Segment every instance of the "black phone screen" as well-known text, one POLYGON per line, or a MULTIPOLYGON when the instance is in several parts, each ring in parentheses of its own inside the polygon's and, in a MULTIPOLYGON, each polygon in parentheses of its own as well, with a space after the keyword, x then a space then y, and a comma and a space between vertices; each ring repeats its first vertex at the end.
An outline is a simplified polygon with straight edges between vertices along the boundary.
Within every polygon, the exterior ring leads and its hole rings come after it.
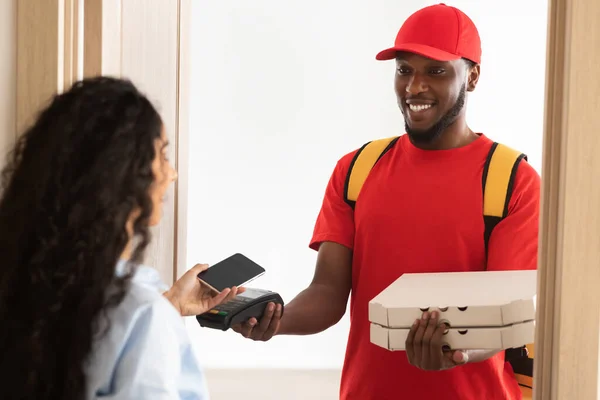
POLYGON ((198 278, 219 292, 226 288, 234 286, 241 286, 260 276, 265 273, 265 269, 247 257, 239 253, 233 255, 215 264, 199 274, 198 278))

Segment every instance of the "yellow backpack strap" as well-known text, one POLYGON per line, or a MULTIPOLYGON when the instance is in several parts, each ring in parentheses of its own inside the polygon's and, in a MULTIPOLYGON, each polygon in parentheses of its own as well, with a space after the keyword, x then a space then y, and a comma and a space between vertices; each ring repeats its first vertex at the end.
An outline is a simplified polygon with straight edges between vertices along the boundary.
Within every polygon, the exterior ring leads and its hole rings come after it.
POLYGON ((527 156, 509 147, 499 143, 494 143, 489 152, 484 166, 482 183, 483 185, 483 210, 485 227, 484 236, 485 249, 487 255, 488 244, 491 234, 496 225, 505 217, 507 216, 509 204, 513 190, 514 180, 519 163, 523 160, 527 160, 527 156))
MULTIPOLYGON (((509 203, 512 195, 517 168, 522 160, 528 161, 526 155, 502 144, 494 143, 491 148, 484 166, 483 177, 483 210, 485 227, 484 236, 485 250, 487 255, 489 239, 494 228, 501 220, 507 216, 509 203)), ((505 349, 505 360, 511 364, 517 381, 520 386, 524 399, 531 398, 533 383, 533 344, 517 348, 505 349)))
POLYGON ((378 160, 394 145, 398 138, 398 136, 370 141, 363 145, 356 153, 351 162, 346 178, 344 193, 344 199, 350 206, 354 208, 355 204, 363 185, 371 170, 378 160))

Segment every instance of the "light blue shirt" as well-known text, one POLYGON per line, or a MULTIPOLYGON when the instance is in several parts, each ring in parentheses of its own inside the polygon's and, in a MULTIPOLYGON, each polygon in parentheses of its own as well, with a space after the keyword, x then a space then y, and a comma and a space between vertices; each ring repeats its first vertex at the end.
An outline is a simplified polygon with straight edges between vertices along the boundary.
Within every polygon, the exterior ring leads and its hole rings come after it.
MULTIPOLYGON (((146 266, 140 266, 132 280, 130 289, 121 303, 107 313, 109 328, 104 335, 96 340, 87 368, 88 389, 86 399, 91 400, 138 400, 209 400, 204 376, 192 348, 183 319, 172 305, 162 294, 167 288, 161 280, 156 270, 146 266)), ((117 270, 118 274, 124 268, 124 262, 120 261, 117 270)), ((102 324, 101 329, 107 325, 102 324)))

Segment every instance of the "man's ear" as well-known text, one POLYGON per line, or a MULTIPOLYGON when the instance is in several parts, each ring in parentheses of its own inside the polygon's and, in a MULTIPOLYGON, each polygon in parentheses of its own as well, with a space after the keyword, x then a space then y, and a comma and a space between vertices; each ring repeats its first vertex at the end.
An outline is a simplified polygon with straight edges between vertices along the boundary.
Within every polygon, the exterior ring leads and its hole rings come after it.
POLYGON ((478 64, 476 65, 468 68, 467 73, 467 91, 471 92, 475 90, 477 84, 480 76, 480 65, 478 64))

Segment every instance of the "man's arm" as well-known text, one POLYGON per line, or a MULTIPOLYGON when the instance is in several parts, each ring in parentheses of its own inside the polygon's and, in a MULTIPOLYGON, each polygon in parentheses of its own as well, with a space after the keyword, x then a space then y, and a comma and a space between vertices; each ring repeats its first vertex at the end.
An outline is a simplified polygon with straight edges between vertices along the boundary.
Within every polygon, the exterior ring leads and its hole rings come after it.
POLYGON ((350 153, 339 160, 330 178, 310 243, 310 248, 318 251, 316 266, 312 281, 309 286, 297 295, 286 307, 282 319, 280 307, 268 308, 260 322, 253 318, 243 324, 231 328, 246 337, 256 340, 268 340, 274 335, 306 335, 320 332, 337 323, 344 316, 352 284, 352 250, 354 239, 354 210, 342 199, 346 175, 354 153, 350 153))
POLYGON ((315 272, 311 284, 301 292, 286 306, 282 317, 280 307, 269 307, 259 322, 254 317, 243 323, 232 327, 232 329, 247 338, 260 341, 267 341, 275 335, 306 335, 318 333, 336 324, 344 315, 351 287, 351 262, 352 254, 351 250, 339 244, 332 242, 323 242, 319 249, 315 272))

